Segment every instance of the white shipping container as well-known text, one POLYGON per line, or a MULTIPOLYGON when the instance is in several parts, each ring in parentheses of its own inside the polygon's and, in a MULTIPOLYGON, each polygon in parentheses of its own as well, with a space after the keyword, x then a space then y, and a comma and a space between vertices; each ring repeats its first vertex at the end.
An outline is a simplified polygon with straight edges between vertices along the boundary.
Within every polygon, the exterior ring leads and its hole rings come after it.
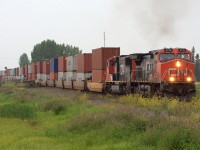
POLYGON ((32 65, 28 65, 28 73, 32 73, 32 65))
POLYGON ((67 72, 70 72, 78 70, 77 69, 77 55, 75 56, 71 56, 67 57, 66 65, 67 67, 67 72))
POLYGON ((66 80, 76 80, 76 72, 66 72, 66 80))
POLYGON ((50 74, 40 74, 41 78, 41 80, 46 81, 50 79, 50 74))
POLYGON ((19 81, 20 80, 23 80, 25 78, 23 77, 25 76, 22 75, 18 76, 19 81))
POLYGON ((58 72, 58 80, 66 80, 66 72, 58 72))
POLYGON ((77 73, 76 78, 76 80, 80 81, 85 80, 91 77, 92 74, 90 73, 77 73))
POLYGON ((20 76, 23 75, 23 68, 19 68, 19 74, 20 76))
POLYGON ((38 73, 37 74, 37 80, 42 80, 42 74, 38 73))

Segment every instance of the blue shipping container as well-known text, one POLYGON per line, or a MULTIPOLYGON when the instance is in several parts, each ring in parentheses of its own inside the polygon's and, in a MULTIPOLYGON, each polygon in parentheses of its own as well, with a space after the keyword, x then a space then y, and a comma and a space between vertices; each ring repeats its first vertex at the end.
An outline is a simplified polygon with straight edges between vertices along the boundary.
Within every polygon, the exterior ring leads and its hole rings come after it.
POLYGON ((58 58, 54 58, 50 60, 50 72, 58 72, 58 58))

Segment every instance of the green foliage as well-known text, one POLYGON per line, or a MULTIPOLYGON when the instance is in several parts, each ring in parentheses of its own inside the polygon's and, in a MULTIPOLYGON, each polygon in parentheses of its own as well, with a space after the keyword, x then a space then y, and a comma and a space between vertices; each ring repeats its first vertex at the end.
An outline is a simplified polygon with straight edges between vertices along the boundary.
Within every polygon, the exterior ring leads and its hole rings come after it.
POLYGON ((34 108, 29 105, 19 104, 6 104, 0 107, 0 117, 16 118, 24 119, 28 119, 33 118, 36 116, 34 108))
POLYGON ((55 99, 53 100, 52 100, 44 102, 43 106, 43 110, 46 111, 54 111, 55 115, 58 115, 67 108, 69 104, 68 103, 66 100, 55 99))
POLYGON ((28 57, 26 53, 24 53, 20 56, 19 61, 19 66, 22 67, 25 65, 30 64, 30 59, 29 61, 28 57))
POLYGON ((195 49, 193 45, 192 52, 192 61, 194 64, 195 60, 195 49))
MULTIPOLYGON (((200 59, 196 59, 196 62, 195 62, 195 76, 196 76, 197 81, 200 81, 200 59)), ((198 55, 198 54, 197 54, 198 55)), ((199 57, 199 56, 198 56, 199 57)))
POLYGON ((60 56, 67 55, 65 56, 70 56, 82 53, 82 51, 77 47, 76 47, 69 45, 62 44, 58 44, 53 40, 45 40, 47 41, 43 41, 40 43, 35 45, 32 52, 31 53, 32 62, 42 61, 45 60, 53 58, 56 58, 60 56))
POLYGON ((174 99, 170 100, 166 98, 161 100, 154 98, 150 99, 142 97, 138 95, 128 95, 119 97, 110 95, 109 96, 101 95, 101 97, 94 93, 85 93, 68 90, 62 90, 54 88, 32 88, 18 87, 11 83, 7 83, 0 90, 0 112, 5 115, 0 115, 0 149, 87 149, 143 149, 147 150, 158 149, 176 149, 195 150, 200 149, 200 134, 199 130, 200 116, 200 104, 199 97, 195 97, 191 103, 180 102, 174 99), (34 116, 28 115, 30 110, 33 110, 34 116))
POLYGON ((182 128, 177 128, 170 130, 165 131, 165 136, 162 137, 160 142, 159 145, 160 146, 167 150, 174 150, 174 149, 178 150, 182 150, 189 149, 187 150, 194 149, 199 149, 200 147, 197 143, 199 143, 200 141, 197 137, 200 135, 198 132, 196 133, 190 129, 185 128, 181 127, 182 128))

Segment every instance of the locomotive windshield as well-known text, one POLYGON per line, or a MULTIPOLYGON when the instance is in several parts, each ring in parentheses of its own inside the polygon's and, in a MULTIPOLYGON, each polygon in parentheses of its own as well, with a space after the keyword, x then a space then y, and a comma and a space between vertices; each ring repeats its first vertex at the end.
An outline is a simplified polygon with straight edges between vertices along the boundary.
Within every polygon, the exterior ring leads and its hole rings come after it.
POLYGON ((178 59, 184 59, 188 61, 190 61, 190 54, 188 53, 178 53, 177 56, 178 59))
POLYGON ((160 61, 166 61, 171 60, 175 58, 175 55, 172 53, 162 53, 164 54, 160 54, 160 61))

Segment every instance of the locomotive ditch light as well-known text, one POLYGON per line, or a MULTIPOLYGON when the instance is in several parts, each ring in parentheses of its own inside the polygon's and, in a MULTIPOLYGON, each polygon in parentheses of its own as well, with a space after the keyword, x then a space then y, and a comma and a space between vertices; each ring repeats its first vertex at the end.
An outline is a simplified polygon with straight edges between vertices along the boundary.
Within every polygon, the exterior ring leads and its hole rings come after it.
POLYGON ((173 49, 171 48, 165 48, 164 51, 167 52, 173 52, 173 49))
POLYGON ((179 49, 179 52, 186 52, 186 49, 179 49))
POLYGON ((191 77, 187 77, 186 79, 188 82, 192 81, 191 77))
POLYGON ((169 80, 170 82, 174 82, 175 80, 175 78, 174 77, 170 77, 169 80))
POLYGON ((176 66, 179 68, 181 65, 182 64, 178 61, 176 62, 176 66))

